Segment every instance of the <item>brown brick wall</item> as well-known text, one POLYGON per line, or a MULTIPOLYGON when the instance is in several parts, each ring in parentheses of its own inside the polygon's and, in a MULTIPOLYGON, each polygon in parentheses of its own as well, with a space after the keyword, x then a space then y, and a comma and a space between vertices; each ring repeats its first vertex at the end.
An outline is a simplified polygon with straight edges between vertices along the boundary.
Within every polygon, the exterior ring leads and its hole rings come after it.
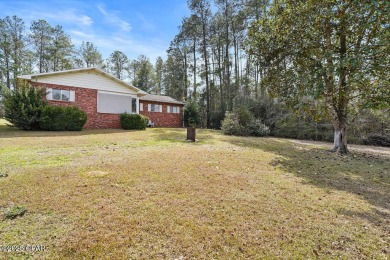
POLYGON ((183 127, 183 110, 184 106, 179 104, 171 104, 159 102, 156 102, 140 100, 140 103, 144 104, 143 105, 143 111, 140 111, 140 114, 144 115, 150 118, 151 121, 154 122, 154 126, 157 127, 183 127), (162 105, 162 112, 149 112, 148 109, 148 104, 157 104, 162 105), (180 113, 167 113, 167 106, 179 106, 180 108, 180 113))
POLYGON ((61 101, 55 101, 51 100, 47 102, 52 105, 67 106, 76 106, 86 112, 87 116, 87 122, 84 128, 120 128, 120 118, 118 114, 97 113, 97 90, 93 89, 80 88, 60 85, 54 84, 50 84, 35 82, 30 83, 34 86, 38 86, 42 87, 55 89, 70 90, 75 91, 75 102, 61 101))
MULTIPOLYGON (((120 116, 117 114, 97 113, 97 90, 93 89, 80 88, 61 85, 35 82, 30 82, 34 86, 38 86, 46 88, 69 90, 75 91, 75 102, 61 101, 48 101, 49 104, 63 106, 76 106, 86 112, 88 120, 84 128, 121 128, 120 123, 120 116)), ((150 118, 150 120, 155 123, 155 127, 183 127, 183 113, 184 105, 176 104, 171 104, 159 102, 145 101, 140 100, 140 103, 143 103, 143 109, 140 113, 150 118), (162 106, 163 112, 148 112, 148 104, 161 104, 162 106), (167 113, 167 105, 174 106, 180 106, 180 113, 167 113)))

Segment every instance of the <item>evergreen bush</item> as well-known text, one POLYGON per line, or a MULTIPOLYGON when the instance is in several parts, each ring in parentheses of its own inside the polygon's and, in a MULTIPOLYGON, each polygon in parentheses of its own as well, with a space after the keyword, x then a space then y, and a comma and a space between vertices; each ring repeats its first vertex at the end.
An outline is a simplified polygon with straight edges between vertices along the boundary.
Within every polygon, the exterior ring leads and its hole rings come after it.
POLYGON ((42 99, 45 94, 45 89, 41 88, 35 88, 29 85, 24 86, 20 86, 17 90, 13 91, 5 88, 2 92, 2 101, 4 108, 4 117, 17 128, 25 130, 35 130, 39 129, 39 123, 41 114, 43 109, 46 105, 46 102, 42 99))
POLYGON ((184 125, 187 127, 195 127, 200 124, 200 117, 199 108, 196 102, 192 101, 187 103, 184 109, 184 125))
POLYGON ((43 110, 39 126, 42 130, 53 131, 81 131, 83 128, 87 120, 87 116, 85 112, 77 107, 73 106, 64 107, 62 106, 46 106, 43 110))
POLYGON ((129 114, 125 113, 120 115, 120 120, 121 126, 123 129, 130 130, 144 130, 146 127, 149 119, 145 116, 138 114, 129 114))

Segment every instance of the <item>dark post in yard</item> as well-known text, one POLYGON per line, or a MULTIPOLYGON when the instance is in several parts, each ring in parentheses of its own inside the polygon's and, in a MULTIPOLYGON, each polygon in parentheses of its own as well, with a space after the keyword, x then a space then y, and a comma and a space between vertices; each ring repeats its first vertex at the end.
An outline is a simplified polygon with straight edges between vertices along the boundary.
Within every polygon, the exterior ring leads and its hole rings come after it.
POLYGON ((194 127, 187 127, 187 141, 195 142, 196 134, 196 128, 194 127))

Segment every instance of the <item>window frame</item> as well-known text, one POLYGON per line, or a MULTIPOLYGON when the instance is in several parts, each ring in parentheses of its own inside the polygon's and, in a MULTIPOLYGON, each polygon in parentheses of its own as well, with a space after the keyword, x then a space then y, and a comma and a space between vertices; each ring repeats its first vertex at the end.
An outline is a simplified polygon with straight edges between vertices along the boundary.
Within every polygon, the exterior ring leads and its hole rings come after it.
POLYGON ((181 114, 180 113, 180 107, 178 106, 167 106, 167 113, 181 114))
POLYGON ((161 104, 159 104, 149 103, 148 106, 148 112, 152 112, 161 113, 163 108, 161 104), (157 110, 156 108, 157 106, 157 110))
POLYGON ((75 91, 71 90, 62 89, 52 88, 48 88, 47 90, 46 99, 49 101, 69 102, 75 102, 75 91), (60 99, 54 98, 53 92, 55 91, 59 91, 59 93, 60 99), (69 99, 63 99, 64 96, 68 98, 69 99), (67 95, 62 94, 65 93, 66 93, 67 91, 67 95))

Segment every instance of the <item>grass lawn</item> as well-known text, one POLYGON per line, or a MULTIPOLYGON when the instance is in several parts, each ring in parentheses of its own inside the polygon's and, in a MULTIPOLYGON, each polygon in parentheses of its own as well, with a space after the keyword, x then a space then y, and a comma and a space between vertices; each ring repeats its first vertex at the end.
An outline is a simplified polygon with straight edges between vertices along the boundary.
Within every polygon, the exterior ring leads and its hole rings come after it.
POLYGON ((0 252, 0 258, 43 259, 165 259, 244 259, 307 258, 388 259, 390 255, 390 149, 355 146, 351 146, 352 154, 344 157, 328 152, 329 144, 270 138, 248 138, 224 136, 218 131, 198 130, 198 143, 185 143, 185 129, 148 129, 144 131, 104 130, 85 130, 81 132, 34 132, 20 131, 6 127, 4 120, 0 122, 0 172, 9 176, 0 178, 0 246, 21 245, 44 245, 46 251, 0 252), (2 218, 12 206, 24 206, 27 210, 23 216, 12 219, 2 218))

